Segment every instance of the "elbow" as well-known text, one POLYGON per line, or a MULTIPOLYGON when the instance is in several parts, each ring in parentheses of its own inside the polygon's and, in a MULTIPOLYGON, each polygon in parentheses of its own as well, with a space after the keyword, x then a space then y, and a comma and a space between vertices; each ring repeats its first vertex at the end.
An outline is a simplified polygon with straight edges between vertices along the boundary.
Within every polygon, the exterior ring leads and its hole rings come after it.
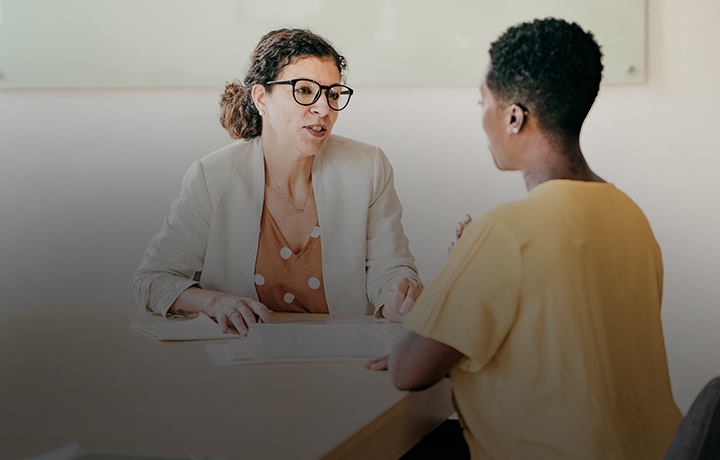
POLYGON ((392 379, 395 387, 400 390, 407 391, 413 391, 422 390, 431 386, 435 382, 428 382, 422 381, 397 374, 398 373, 393 373, 392 379))
POLYGON ((408 331, 402 339, 397 343, 389 357, 388 367, 392 375, 393 384, 399 389, 407 391, 420 390, 430 387, 440 380, 446 375, 450 368, 459 358, 460 354, 455 349, 443 344, 408 331))
POLYGON ((134 272, 132 283, 132 294, 139 308, 146 311, 152 311, 149 303, 151 279, 150 281, 147 273, 139 269, 134 272))
POLYGON ((393 384, 397 389, 405 391, 413 391, 422 390, 431 386, 437 381, 425 373, 423 373, 421 368, 412 365, 408 361, 392 360, 391 354, 390 372, 391 370, 393 384))

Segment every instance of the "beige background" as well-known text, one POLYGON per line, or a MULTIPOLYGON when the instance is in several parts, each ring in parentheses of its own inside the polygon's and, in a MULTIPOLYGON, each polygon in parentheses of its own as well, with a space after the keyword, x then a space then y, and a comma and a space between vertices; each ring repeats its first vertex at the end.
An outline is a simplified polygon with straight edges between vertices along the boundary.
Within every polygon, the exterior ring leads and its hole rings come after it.
POLYGON ((487 45, 510 25, 538 17, 555 16, 578 22, 595 33, 603 44, 607 82, 643 82, 645 70, 645 0, 388 0, 204 0, 1 0, 0 8, 0 87, 217 87, 239 76, 259 38, 270 30, 281 27, 306 27, 329 38, 351 59, 350 82, 357 86, 472 86, 487 63, 487 45))
MULTIPOLYGON (((218 90, 14 90, 0 92, 0 285, 3 293, 0 318, 7 318, 38 305, 52 303, 133 307, 129 279, 152 235, 158 231, 171 201, 177 196, 182 175, 193 160, 230 142, 216 121, 218 90)), ((673 390, 678 404, 684 412, 704 383, 720 372, 720 256, 717 171, 720 164, 720 61, 716 55, 720 44, 720 3, 713 0, 650 0, 648 6, 648 76, 646 85, 604 87, 581 135, 583 148, 594 170, 628 193, 645 210, 662 248, 666 270, 663 317, 673 390)), ((475 216, 502 202, 525 196, 524 184, 517 173, 499 173, 493 166, 481 128, 476 88, 434 89, 375 89, 359 87, 349 109, 341 114, 335 132, 381 146, 395 167, 397 189, 405 208, 404 224, 423 279, 429 283, 442 266, 456 220, 466 211, 475 216)))

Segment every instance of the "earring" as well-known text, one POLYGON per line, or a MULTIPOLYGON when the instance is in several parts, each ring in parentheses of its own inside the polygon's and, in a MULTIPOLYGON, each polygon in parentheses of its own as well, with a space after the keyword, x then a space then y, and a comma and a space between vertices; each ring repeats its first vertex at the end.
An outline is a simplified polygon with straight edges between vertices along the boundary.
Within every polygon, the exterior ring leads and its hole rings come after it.
POLYGON ((518 127, 514 127, 508 126, 508 133, 517 134, 519 131, 518 127))
POLYGON ((259 114, 260 116, 264 116, 265 114, 266 113, 262 110, 259 110, 259 114))

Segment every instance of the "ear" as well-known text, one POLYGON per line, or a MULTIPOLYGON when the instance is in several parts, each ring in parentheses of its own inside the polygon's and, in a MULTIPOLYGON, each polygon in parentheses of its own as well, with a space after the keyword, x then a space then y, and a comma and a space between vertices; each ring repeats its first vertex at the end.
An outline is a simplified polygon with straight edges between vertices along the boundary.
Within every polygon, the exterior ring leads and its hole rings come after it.
POLYGON ((526 120, 527 112, 523 108, 516 104, 511 104, 508 108, 508 133, 512 134, 516 134, 520 132, 524 125, 526 120))
POLYGON ((258 111, 262 115, 267 112, 265 102, 265 98, 267 94, 266 88, 260 84, 255 84, 252 89, 251 96, 253 100, 255 106, 258 111))

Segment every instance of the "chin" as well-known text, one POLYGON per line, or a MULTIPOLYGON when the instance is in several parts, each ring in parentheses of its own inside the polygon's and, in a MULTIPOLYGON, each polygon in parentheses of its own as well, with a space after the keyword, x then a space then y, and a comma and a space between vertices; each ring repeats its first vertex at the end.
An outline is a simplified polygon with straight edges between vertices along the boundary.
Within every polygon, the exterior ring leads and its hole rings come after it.
POLYGON ((305 148, 301 150, 298 150, 299 156, 302 157, 307 157, 305 158, 313 157, 318 153, 319 153, 322 148, 323 143, 320 147, 316 148, 305 148))
POLYGON ((310 156, 313 156, 321 151, 329 137, 328 135, 321 140, 314 142, 306 147, 303 151, 303 154, 310 156))
POLYGON ((498 160, 495 154, 491 151, 493 161, 497 169, 501 171, 505 171, 507 170, 498 160))

